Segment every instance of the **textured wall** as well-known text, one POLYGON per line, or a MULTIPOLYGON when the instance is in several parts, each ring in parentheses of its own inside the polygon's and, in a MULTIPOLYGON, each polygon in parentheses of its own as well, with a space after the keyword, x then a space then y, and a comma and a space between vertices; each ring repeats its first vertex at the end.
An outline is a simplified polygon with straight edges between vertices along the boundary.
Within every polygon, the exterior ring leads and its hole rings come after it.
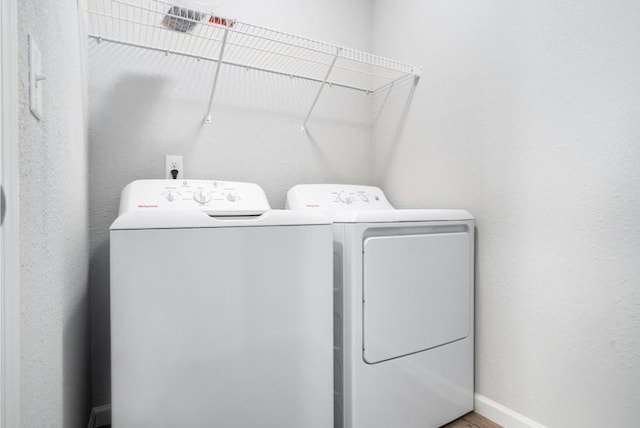
POLYGON ((19 135, 21 300, 21 426, 25 428, 86 426, 89 404, 89 344, 87 278, 89 253, 87 151, 86 124, 82 89, 85 84, 79 44, 76 2, 52 2, 41 0, 19 1, 19 54, 20 88, 19 135), (28 61, 27 34, 32 34, 42 50, 43 71, 47 79, 44 83, 43 120, 39 121, 30 114, 28 102, 28 61))
MULTIPOLYGON (((327 89, 309 125, 310 135, 301 134, 300 127, 319 84, 254 72, 223 67, 213 113, 214 124, 203 125, 214 71, 213 64, 105 43, 89 43, 90 189, 91 259, 90 276, 92 318, 93 404, 98 405, 110 402, 109 377, 109 261, 108 228, 117 215, 120 191, 131 180, 146 178, 164 178, 164 155, 180 154, 184 156, 186 178, 219 179, 255 182, 263 186, 273 207, 283 207, 286 190, 299 182, 330 182, 365 183, 370 181, 371 157, 370 100, 365 96, 334 88, 327 89)), ((273 0, 266 2, 236 0, 211 2, 218 13, 248 22, 358 49, 368 50, 370 39, 370 1, 273 0)))
POLYGON ((478 218, 477 277, 477 392, 548 427, 633 427, 640 421, 640 193, 640 4, 636 1, 462 1, 454 2, 373 0, 373 51, 426 65, 402 138, 394 142, 377 142, 375 180, 385 187, 392 202, 401 207, 459 207, 471 210, 478 218))

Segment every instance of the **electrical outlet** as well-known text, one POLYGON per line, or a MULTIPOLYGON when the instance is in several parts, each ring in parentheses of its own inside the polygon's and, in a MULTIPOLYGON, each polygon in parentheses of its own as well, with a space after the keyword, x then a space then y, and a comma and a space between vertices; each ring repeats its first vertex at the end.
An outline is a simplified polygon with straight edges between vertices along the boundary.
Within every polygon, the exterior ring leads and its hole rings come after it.
POLYGON ((184 178, 184 173, 183 156, 179 155, 165 155, 165 178, 170 179, 180 179, 184 178))

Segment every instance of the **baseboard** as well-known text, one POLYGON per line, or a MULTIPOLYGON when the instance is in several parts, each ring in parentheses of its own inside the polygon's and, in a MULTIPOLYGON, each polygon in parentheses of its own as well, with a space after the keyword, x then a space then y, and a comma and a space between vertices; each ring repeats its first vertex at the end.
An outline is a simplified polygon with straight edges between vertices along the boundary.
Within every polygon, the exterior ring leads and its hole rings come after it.
POLYGON ((489 419, 506 428, 547 428, 542 425, 506 407, 489 399, 486 397, 476 393, 474 397, 475 412, 489 419))
POLYGON ((91 409, 89 421, 88 428, 96 428, 103 427, 111 425, 111 407, 110 403, 105 405, 97 406, 91 409))

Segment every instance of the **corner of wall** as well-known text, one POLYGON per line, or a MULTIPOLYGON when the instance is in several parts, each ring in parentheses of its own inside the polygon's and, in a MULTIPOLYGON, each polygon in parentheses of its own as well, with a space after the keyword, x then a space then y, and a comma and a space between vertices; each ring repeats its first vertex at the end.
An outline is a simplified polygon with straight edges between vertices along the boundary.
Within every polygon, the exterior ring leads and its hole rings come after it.
POLYGON ((19 34, 18 41, 19 65, 19 134, 21 306, 21 428, 33 428, 44 426, 85 427, 89 413, 90 399, 88 300, 88 153, 86 111, 86 69, 83 65, 78 31, 79 17, 76 2, 52 2, 45 0, 25 0, 18 3, 19 34), (39 120, 31 115, 29 107, 27 34, 38 42, 42 55, 43 74, 48 78, 43 82, 43 117, 39 120))

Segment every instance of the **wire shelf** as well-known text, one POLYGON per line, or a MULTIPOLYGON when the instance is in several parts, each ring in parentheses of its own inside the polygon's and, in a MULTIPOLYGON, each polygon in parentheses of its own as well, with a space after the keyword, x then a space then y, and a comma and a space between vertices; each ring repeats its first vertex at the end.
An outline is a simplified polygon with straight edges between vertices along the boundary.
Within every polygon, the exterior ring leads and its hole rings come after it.
POLYGON ((397 81, 410 77, 418 78, 422 68, 367 53, 338 46, 218 16, 212 13, 181 6, 161 0, 84 0, 83 4, 87 17, 88 36, 97 40, 112 42, 205 60, 218 62, 211 99, 213 98, 221 64, 268 72, 322 83, 318 96, 326 84, 372 93, 390 87, 397 81))

